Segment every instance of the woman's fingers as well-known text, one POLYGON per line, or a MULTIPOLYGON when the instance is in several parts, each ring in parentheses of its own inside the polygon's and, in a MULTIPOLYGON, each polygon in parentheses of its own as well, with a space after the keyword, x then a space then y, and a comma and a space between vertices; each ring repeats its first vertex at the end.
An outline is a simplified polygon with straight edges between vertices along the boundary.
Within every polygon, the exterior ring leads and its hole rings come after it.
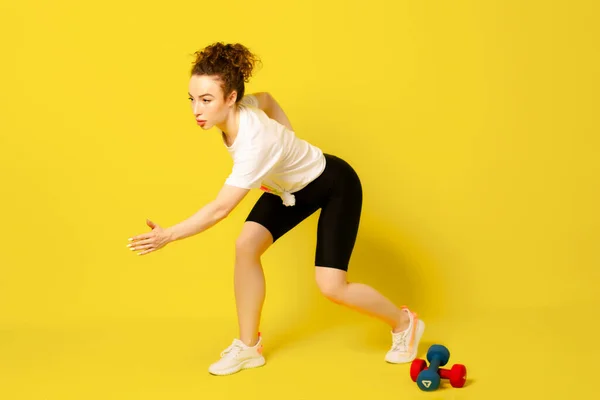
POLYGON ((142 251, 137 255, 142 255, 154 250, 154 236, 151 232, 150 234, 140 235, 133 238, 132 242, 127 245, 131 251, 142 251))
POLYGON ((130 242, 135 242, 152 238, 156 235, 155 234, 154 232, 148 232, 148 233, 137 235, 130 238, 129 239, 130 242))
POLYGON ((158 225, 152 223, 153 231, 131 237, 128 239, 129 243, 127 246, 130 250, 135 251, 139 251, 138 255, 143 255, 149 253, 158 249, 164 246, 164 239, 161 235, 162 230, 153 228, 159 228, 158 225))
POLYGON ((144 245, 138 245, 130 247, 130 250, 134 251, 143 250, 151 248, 155 247, 154 246, 153 244, 148 244, 144 245))
POLYGON ((144 239, 146 240, 141 240, 133 242, 127 245, 131 250, 134 250, 146 245, 151 244, 154 242, 154 239, 144 239))
POLYGON ((153 241, 150 240, 145 241, 147 242, 151 242, 149 243, 143 244, 127 245, 130 246, 130 250, 139 252, 136 254, 140 255, 143 255, 155 250, 155 246, 154 243, 150 243, 153 241))

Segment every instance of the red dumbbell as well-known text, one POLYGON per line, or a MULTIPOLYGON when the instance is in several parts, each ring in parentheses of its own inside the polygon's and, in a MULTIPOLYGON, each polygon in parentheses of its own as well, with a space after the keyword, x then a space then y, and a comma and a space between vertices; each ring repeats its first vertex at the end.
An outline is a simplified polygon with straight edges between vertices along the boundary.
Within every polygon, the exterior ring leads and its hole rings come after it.
MULTIPOLYGON (((442 368, 438 368, 440 378, 444 379, 448 379, 452 387, 458 388, 463 387, 466 381, 466 376, 467 372, 465 366, 461 364, 454 364, 450 370, 442 368)), ((420 359, 416 359, 412 361, 410 372, 411 378, 415 383, 417 380, 417 378, 420 372, 427 369, 427 364, 426 360, 420 359)))

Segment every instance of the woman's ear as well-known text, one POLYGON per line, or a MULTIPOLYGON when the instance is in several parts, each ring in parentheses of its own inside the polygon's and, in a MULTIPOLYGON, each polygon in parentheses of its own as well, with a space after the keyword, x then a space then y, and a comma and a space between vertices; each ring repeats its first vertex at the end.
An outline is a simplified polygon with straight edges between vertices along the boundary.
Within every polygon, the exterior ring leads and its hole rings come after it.
POLYGON ((228 97, 227 102, 228 106, 232 106, 236 103, 237 99, 237 94, 238 94, 236 90, 233 90, 228 97))

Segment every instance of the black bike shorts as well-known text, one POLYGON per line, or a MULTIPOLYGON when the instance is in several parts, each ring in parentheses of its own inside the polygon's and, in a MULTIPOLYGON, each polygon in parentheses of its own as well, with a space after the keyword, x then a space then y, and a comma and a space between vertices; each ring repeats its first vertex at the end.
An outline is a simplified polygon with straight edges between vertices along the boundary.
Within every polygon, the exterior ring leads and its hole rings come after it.
POLYGON ((356 239, 360 220, 362 205, 362 185, 356 172, 347 162, 338 157, 325 153, 326 167, 320 176, 299 191, 293 193, 296 199, 294 206, 285 206, 279 196, 266 192, 262 194, 249 214, 246 220, 258 223, 263 226, 271 233, 274 242, 320 208, 321 210, 318 222, 315 262, 315 266, 335 268, 347 271, 349 263, 356 239))

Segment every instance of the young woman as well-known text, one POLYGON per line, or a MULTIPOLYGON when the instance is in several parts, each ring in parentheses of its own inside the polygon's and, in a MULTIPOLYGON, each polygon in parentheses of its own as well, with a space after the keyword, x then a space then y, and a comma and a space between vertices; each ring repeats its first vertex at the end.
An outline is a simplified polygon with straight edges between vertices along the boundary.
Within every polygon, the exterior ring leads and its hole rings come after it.
POLYGON ((236 243, 234 286, 240 336, 221 353, 221 358, 209 367, 209 373, 216 375, 232 374, 244 368, 258 367, 265 364, 259 327, 265 292, 265 282, 261 261, 262 254, 278 239, 316 211, 321 208, 318 224, 315 264, 316 282, 322 293, 332 301, 379 319, 391 327, 392 345, 384 359, 391 363, 409 363, 415 358, 425 324, 407 307, 398 307, 376 290, 366 285, 347 281, 347 272, 358 230, 362 204, 362 188, 358 175, 347 162, 297 137, 288 118, 276 100, 267 91, 245 95, 245 82, 249 81, 258 58, 241 44, 225 44, 218 42, 196 52, 189 83, 189 94, 193 113, 198 125, 205 130, 218 127, 224 146, 234 160, 232 170, 216 197, 188 219, 165 229, 147 219, 151 232, 130 237, 128 247, 142 255, 155 251, 174 241, 183 239, 207 230, 228 216, 251 189, 262 189, 263 193, 247 217, 236 243))

